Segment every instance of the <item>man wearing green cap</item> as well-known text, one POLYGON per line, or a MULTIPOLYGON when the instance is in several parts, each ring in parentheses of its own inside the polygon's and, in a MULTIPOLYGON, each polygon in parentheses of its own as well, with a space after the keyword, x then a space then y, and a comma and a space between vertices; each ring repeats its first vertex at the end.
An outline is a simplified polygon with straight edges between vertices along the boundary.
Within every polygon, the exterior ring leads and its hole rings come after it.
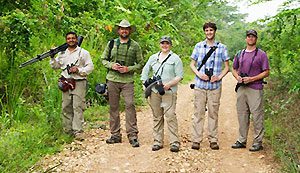
POLYGON ((130 38, 130 34, 135 31, 135 27, 131 25, 127 20, 122 20, 116 27, 119 37, 113 40, 112 48, 110 45, 111 41, 107 44, 106 48, 103 53, 102 57, 103 59, 102 63, 108 70, 107 77, 106 75, 109 96, 110 114, 110 125, 111 137, 105 141, 109 144, 121 143, 122 139, 120 128, 120 122, 119 107, 120 95, 122 94, 124 98, 125 104, 125 108, 126 130, 127 136, 132 147, 139 147, 137 122, 136 113, 134 102, 134 81, 133 77, 134 73, 142 68, 143 59, 142 54, 142 50, 137 42, 130 38))

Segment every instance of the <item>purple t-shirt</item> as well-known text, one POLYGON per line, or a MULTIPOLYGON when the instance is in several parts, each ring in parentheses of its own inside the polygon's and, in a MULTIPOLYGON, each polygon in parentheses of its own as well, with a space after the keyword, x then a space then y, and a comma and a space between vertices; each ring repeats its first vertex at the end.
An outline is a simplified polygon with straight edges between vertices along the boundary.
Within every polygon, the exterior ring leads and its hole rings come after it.
MULTIPOLYGON (((261 73, 266 70, 270 70, 269 65, 268 58, 265 52, 260 49, 258 49, 257 55, 254 57, 256 50, 249 52, 242 50, 238 57, 238 55, 237 55, 234 57, 233 68, 238 71, 239 74, 244 73, 248 74, 249 77, 255 76, 261 73)), ((248 84, 248 88, 249 87, 253 89, 259 90, 263 89, 262 79, 258 81, 255 81, 251 83, 248 84)))

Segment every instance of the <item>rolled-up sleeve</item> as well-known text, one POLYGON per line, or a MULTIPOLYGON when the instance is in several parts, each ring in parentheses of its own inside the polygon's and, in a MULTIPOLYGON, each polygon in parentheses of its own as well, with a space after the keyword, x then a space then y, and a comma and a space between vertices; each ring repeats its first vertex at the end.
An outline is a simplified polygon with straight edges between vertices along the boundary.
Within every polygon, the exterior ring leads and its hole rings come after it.
POLYGON ((151 71, 152 56, 151 56, 145 65, 142 70, 141 78, 140 78, 143 82, 147 80, 149 77, 150 69, 151 71))
POLYGON ((86 76, 90 74, 94 69, 94 66, 90 55, 89 52, 85 51, 87 52, 84 52, 82 59, 83 59, 84 63, 83 67, 80 67, 79 70, 79 74, 82 76, 86 76))

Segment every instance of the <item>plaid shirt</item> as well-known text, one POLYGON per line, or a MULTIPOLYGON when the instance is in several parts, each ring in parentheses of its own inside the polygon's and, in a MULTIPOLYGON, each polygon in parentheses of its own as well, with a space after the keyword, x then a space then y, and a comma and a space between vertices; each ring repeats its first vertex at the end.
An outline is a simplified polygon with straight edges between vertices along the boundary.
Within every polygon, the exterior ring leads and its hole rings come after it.
MULTIPOLYGON (((202 67, 200 70, 200 74, 205 74, 205 69, 213 68, 213 75, 217 76, 221 74, 222 70, 222 63, 225 61, 229 60, 227 49, 225 45, 221 43, 215 42, 213 46, 217 46, 217 48, 211 55, 207 61, 202 67)), ((204 57, 211 47, 207 45, 206 40, 203 41, 196 44, 192 54, 191 58, 197 62, 197 66, 200 66, 204 57)), ((219 88, 221 84, 221 80, 213 83, 209 81, 205 81, 201 79, 196 76, 195 79, 195 87, 197 88, 211 90, 217 89, 219 88)))
POLYGON ((142 68, 143 61, 142 52, 141 48, 137 42, 131 39, 126 43, 120 43, 120 39, 118 39, 120 38, 114 39, 114 45, 111 52, 111 56, 110 61, 108 57, 109 51, 109 41, 108 43, 105 50, 102 55, 102 62, 105 67, 109 69, 109 71, 106 77, 107 80, 115 82, 128 83, 132 82, 134 81, 133 76, 134 72, 142 68), (128 66, 129 73, 119 73, 118 71, 110 70, 112 69, 112 65, 116 62, 124 66, 128 66))

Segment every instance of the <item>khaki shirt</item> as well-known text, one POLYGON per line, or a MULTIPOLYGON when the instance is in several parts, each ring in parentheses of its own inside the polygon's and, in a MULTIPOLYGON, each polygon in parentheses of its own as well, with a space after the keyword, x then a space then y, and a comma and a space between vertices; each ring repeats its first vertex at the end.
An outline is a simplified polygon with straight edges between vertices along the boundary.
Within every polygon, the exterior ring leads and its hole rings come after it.
POLYGON ((67 48, 65 52, 59 52, 57 58, 53 59, 50 60, 50 64, 53 69, 62 69, 61 75, 67 78, 82 79, 86 79, 87 75, 91 73, 93 71, 94 67, 93 63, 90 56, 89 52, 82 48, 77 46, 71 53, 67 48), (79 73, 68 74, 66 66, 69 65, 73 64, 77 66, 78 66, 79 73))

